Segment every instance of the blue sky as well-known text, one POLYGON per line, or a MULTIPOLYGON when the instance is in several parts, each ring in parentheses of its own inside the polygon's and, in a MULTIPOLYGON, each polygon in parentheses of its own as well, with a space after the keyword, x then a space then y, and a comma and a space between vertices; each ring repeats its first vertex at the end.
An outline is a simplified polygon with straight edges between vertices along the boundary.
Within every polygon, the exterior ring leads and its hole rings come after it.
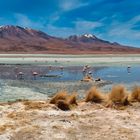
POLYGON ((122 44, 126 44, 127 45, 140 47, 140 0, 99 0, 0 0, 0 25, 7 25, 11 24, 14 25, 18 25, 32 28, 44 31, 49 34, 55 36, 62 37, 66 37, 73 34, 78 34, 78 35, 82 34, 87 33, 95 34, 97 37, 114 42, 118 42, 122 44))

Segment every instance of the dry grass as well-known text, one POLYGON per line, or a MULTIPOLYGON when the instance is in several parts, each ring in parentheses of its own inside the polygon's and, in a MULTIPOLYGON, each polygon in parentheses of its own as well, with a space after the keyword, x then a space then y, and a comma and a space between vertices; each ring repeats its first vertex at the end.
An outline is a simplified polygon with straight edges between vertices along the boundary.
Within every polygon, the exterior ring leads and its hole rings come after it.
MULTIPOLYGON (((140 87, 134 87, 132 94, 131 93, 129 97, 127 91, 123 85, 115 85, 114 87, 113 85, 111 92, 107 94, 102 94, 95 86, 89 89, 89 91, 87 91, 87 94, 84 100, 85 102, 89 102, 102 103, 102 105, 106 104, 106 107, 120 107, 121 105, 121 109, 125 109, 122 107, 126 105, 131 105, 130 102, 136 101, 140 102, 140 87)), ((49 103, 45 102, 46 101, 35 101, 21 100, 17 100, 17 102, 23 102, 23 103, 25 106, 25 110, 34 109, 38 109, 40 110, 48 107, 51 105, 48 103, 54 104, 53 106, 56 107, 60 108, 62 110, 69 110, 73 109, 74 106, 75 108, 77 104, 78 106, 77 99, 77 95, 76 93, 72 93, 70 96, 67 91, 61 91, 52 97, 52 98, 49 103)), ((17 114, 12 113, 7 115, 10 118, 14 118, 16 119, 19 115, 17 117, 17 114)))
POLYGON ((23 102, 25 106, 25 110, 34 109, 42 109, 48 107, 48 104, 44 102, 36 101, 25 101, 23 102))
POLYGON ((70 105, 67 101, 63 100, 58 100, 56 104, 56 106, 60 109, 64 111, 70 110, 70 105))
POLYGON ((73 93, 72 95, 67 96, 67 100, 68 104, 73 105, 78 105, 76 99, 77 101, 77 93, 73 93))
POLYGON ((14 111, 10 113, 6 116, 9 118, 13 119, 17 119, 18 118, 17 113, 18 112, 14 112, 14 111))
POLYGON ((33 126, 30 126, 22 128, 15 132, 13 134, 10 139, 11 140, 37 140, 42 139, 40 138, 42 134, 41 135, 41 131, 42 129, 38 126, 39 127, 33 126))
POLYGON ((14 111, 12 112, 10 112, 7 116, 8 119, 11 119, 15 122, 17 122, 16 126, 14 127, 18 128, 20 126, 24 126, 28 124, 30 124, 31 121, 33 117, 33 115, 26 112, 27 111, 22 111, 18 112, 14 111))
POLYGON ((135 86, 132 91, 132 92, 129 97, 131 97, 128 99, 132 102, 136 102, 136 101, 140 102, 140 87, 136 86, 135 86))
POLYGON ((108 100, 107 107, 112 107, 114 105, 128 105, 129 104, 128 97, 128 93, 123 85, 115 85, 115 87, 114 85, 110 94, 108 94, 108 100))
POLYGON ((56 95, 55 94, 53 98, 52 96, 52 100, 51 98, 50 103, 54 104, 59 108, 62 110, 70 110, 70 108, 74 105, 78 105, 76 99, 77 95, 78 94, 74 93, 71 95, 67 95, 69 94, 65 91, 60 91, 62 92, 58 92, 56 95))
POLYGON ((51 104, 56 104, 58 100, 66 100, 68 95, 66 91, 61 91, 59 92, 55 95, 54 95, 50 101, 51 104))
POLYGON ((96 87, 92 87, 87 93, 85 100, 85 102, 89 102, 102 103, 100 102, 104 101, 104 99, 105 99, 103 95, 96 87))
POLYGON ((11 112, 7 115, 8 118, 16 120, 20 120, 28 118, 29 120, 29 115, 26 111, 22 111, 18 112, 15 111, 11 112))
POLYGON ((17 127, 11 124, 3 124, 5 125, 0 125, 0 134, 2 134, 8 129, 15 129, 17 127))

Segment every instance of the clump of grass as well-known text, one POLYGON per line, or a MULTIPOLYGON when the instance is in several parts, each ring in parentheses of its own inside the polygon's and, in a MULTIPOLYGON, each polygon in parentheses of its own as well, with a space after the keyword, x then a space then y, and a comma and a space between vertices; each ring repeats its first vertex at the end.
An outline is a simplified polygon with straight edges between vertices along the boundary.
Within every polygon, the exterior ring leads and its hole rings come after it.
POLYGON ((78 105, 76 99, 77 101, 77 95, 78 94, 74 93, 71 95, 67 96, 67 100, 68 104, 73 105, 78 105))
POLYGON ((85 102, 91 102, 100 103, 104 100, 104 96, 103 95, 96 87, 92 87, 87 93, 85 100, 85 102))
POLYGON ((65 100, 59 100, 56 102, 56 106, 60 109, 64 111, 70 110, 70 104, 65 100))
POLYGON ((56 104, 58 100, 66 100, 66 99, 68 95, 66 91, 61 91, 59 92, 55 95, 54 95, 50 101, 51 104, 56 104))
POLYGON ((54 94, 54 98, 53 96, 52 99, 50 101, 51 104, 55 104, 56 106, 62 110, 70 110, 71 109, 73 105, 77 105, 77 101, 76 100, 77 95, 78 94, 74 93, 71 95, 67 95, 69 94, 65 91, 62 91, 58 92, 55 96, 54 94))
POLYGON ((140 87, 136 86, 135 86, 132 91, 132 92, 130 96, 130 101, 134 102, 138 102, 136 101, 140 102, 140 87))
POLYGON ((106 106, 108 107, 112 107, 116 105, 124 105, 122 106, 127 105, 129 105, 128 97, 128 93, 123 85, 116 85, 112 87, 112 90, 110 94, 109 92, 108 98, 108 102, 106 106))

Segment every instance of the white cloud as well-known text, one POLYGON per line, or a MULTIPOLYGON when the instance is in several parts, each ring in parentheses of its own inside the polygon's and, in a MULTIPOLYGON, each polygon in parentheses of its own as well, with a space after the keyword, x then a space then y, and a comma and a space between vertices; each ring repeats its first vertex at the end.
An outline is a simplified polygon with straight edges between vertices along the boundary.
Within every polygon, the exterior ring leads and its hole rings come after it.
POLYGON ((96 29, 94 28, 101 27, 103 24, 101 22, 93 21, 79 20, 75 22, 75 29, 78 31, 91 32, 91 30, 96 29))
POLYGON ((75 9, 81 7, 86 6, 90 3, 84 2, 79 1, 81 0, 61 0, 59 4, 60 8, 64 11, 67 11, 75 9))
POLYGON ((139 40, 140 38, 140 31, 134 29, 136 23, 139 22, 140 22, 140 15, 139 15, 137 16, 136 16, 130 20, 125 22, 122 22, 114 21, 111 25, 109 29, 108 34, 110 36, 114 36, 112 37, 116 36, 121 38, 122 37, 128 39, 132 39, 139 40))
POLYGON ((27 27, 31 26, 32 24, 31 20, 26 16, 22 14, 18 13, 14 14, 14 15, 16 19, 16 23, 17 25, 21 25, 27 27))

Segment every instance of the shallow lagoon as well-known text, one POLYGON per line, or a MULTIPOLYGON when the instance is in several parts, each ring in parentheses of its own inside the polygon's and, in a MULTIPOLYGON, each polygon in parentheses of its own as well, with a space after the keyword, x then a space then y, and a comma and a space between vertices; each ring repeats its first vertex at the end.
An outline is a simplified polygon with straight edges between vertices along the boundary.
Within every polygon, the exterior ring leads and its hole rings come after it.
POLYGON ((92 85, 92 83, 84 83, 80 81, 83 77, 83 66, 87 65, 87 64, 91 67, 90 70, 94 79, 99 78, 105 80, 113 82, 108 85, 108 84, 101 87, 101 90, 108 92, 111 88, 113 84, 124 84, 129 90, 135 85, 140 85, 140 75, 139 77, 140 69, 140 55, 99 55, 50 55, 34 54, 36 55, 28 54, 29 55, 23 54, 16 55, 14 54, 1 54, 0 57, 0 101, 6 101, 18 99, 46 99, 54 94, 58 91, 62 90, 67 90, 70 92, 74 91, 78 92, 80 97, 85 96, 85 91, 89 89, 92 85), (24 73, 23 79, 21 80, 17 79, 17 75, 20 71, 24 73), (39 74, 35 78, 32 74, 35 70, 39 74), (55 75, 57 76, 48 77, 45 75, 55 75), (131 66, 128 70, 128 65, 131 66), (63 70, 62 68, 63 65, 63 70))
MULTIPOLYGON (((62 89, 65 90, 65 89, 71 92, 75 91, 78 92, 80 98, 81 97, 85 96, 85 91, 89 89, 92 85, 91 83, 84 83, 80 82, 83 77, 83 70, 82 72, 83 67, 81 66, 69 66, 63 67, 63 69, 59 66, 60 67, 56 66, 44 65, 1 65, 0 68, 0 100, 3 101, 8 101, 18 99, 39 99, 41 100, 46 99, 62 89), (17 78, 17 73, 21 71, 24 73, 23 79, 21 80, 17 78), (32 72, 34 71, 38 72, 39 76, 33 77, 32 72), (42 75, 47 75, 56 75, 59 77, 48 77, 42 75)), ((135 84, 139 85, 140 83, 140 75, 139 77, 140 70, 140 66, 138 65, 133 65, 129 68, 125 65, 118 66, 114 66, 110 65, 112 66, 91 66, 90 70, 94 79, 99 78, 100 78, 107 81, 111 81, 112 83, 108 85, 108 84, 100 88, 107 93, 111 88, 113 84, 123 84, 129 89, 131 89, 135 84)))
MULTIPOLYGON (((81 81, 84 75, 82 69, 83 71, 83 67, 81 66, 71 66, 65 67, 55 66, 51 66, 31 65, 1 65, 0 68, 0 79, 3 80, 5 79, 10 80, 19 80, 19 78, 17 78, 17 76, 19 72, 23 72, 23 78, 22 80, 26 81, 30 80, 46 82, 66 82, 70 81, 71 82, 81 81), (36 72, 39 74, 38 75, 34 77, 32 74, 32 72, 36 72)), ((89 70, 94 79, 99 78, 103 79, 104 80, 111 81, 114 83, 133 83, 140 82, 140 75, 139 77, 140 69, 140 65, 132 65, 132 66, 128 68, 126 65, 122 66, 94 66, 90 65, 90 69, 89 70)))

